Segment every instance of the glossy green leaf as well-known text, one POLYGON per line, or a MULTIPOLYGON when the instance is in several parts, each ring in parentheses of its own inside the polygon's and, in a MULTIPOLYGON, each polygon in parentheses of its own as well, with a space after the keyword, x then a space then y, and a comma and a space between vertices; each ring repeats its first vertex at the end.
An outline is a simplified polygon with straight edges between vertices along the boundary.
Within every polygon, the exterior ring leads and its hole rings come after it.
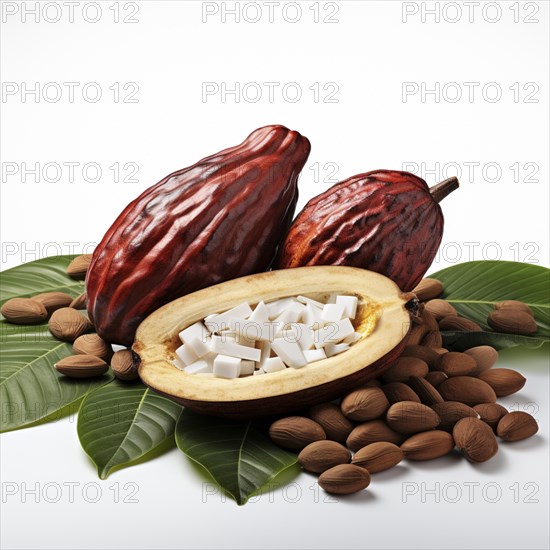
POLYGON ((68 277, 65 270, 75 255, 65 255, 46 258, 23 264, 0 273, 0 306, 8 299, 16 297, 31 297, 36 294, 55 291, 68 293, 75 297, 84 292, 84 282, 76 281, 68 277))
MULTIPOLYGON (((56 362, 72 353, 71 345, 55 339, 49 332, 46 324, 30 326, 13 325, 2 319, 0 323, 0 401, 1 405, 0 418, 0 431, 7 431, 32 425, 41 421, 59 418, 67 407, 75 404, 90 391, 99 387, 112 379, 112 374, 92 379, 82 380, 70 379, 58 373, 53 367, 56 362)), ((27 297, 47 291, 64 291, 76 296, 83 291, 83 283, 70 279, 66 274, 66 267, 74 256, 59 256, 31 262, 0 273, 0 303, 15 297, 27 297)))
POLYGON ((544 267, 530 264, 504 261, 476 261, 456 265, 428 275, 443 282, 445 289, 442 297, 450 302, 456 309, 460 315, 473 320, 485 330, 480 333, 472 333, 442 332, 446 344, 457 350, 466 349, 474 345, 491 345, 497 348, 502 348, 523 345, 529 347, 538 347, 550 339, 550 270, 544 267), (494 303, 506 300, 518 300, 528 304, 533 311, 538 327, 538 332, 532 336, 509 335, 493 332, 487 323, 487 317, 494 308, 494 303))
POLYGON ((139 382, 129 384, 117 380, 89 394, 83 402, 79 411, 78 422, 78 433, 82 447, 96 465, 99 477, 103 480, 114 470, 134 463, 168 447, 167 443, 174 442, 174 433, 177 420, 183 408, 171 401, 156 394, 139 382))
POLYGON ((258 424, 252 422, 202 416, 185 409, 179 419, 176 431, 176 444, 189 458, 203 467, 221 487, 226 492, 240 505, 245 504, 248 498, 281 473, 297 463, 297 456, 278 447, 269 438, 265 429, 258 424))
POLYGON ((58 373, 53 365, 62 358, 72 354, 71 345, 60 341, 51 336, 46 326, 21 326, 11 325, 2 319, 0 326, 1 349, 0 354, 0 431, 3 432, 27 426, 50 417, 55 418, 57 412, 78 401, 90 391, 97 388, 112 379, 112 374, 90 379, 82 380, 70 379, 58 373))
POLYGON ((442 331, 443 344, 446 349, 457 351, 464 351, 473 347, 484 345, 488 345, 497 349, 503 349, 518 346, 523 346, 534 349, 539 348, 546 340, 533 337, 484 331, 478 332, 442 331))

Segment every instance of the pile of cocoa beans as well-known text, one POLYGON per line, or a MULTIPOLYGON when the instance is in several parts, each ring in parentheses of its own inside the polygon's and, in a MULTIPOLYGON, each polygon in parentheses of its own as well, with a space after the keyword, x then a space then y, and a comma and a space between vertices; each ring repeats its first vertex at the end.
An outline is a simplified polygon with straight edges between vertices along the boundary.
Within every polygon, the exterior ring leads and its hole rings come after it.
MULTIPOLYGON (((527 381, 519 372, 504 368, 493 368, 498 358, 498 351, 489 346, 477 346, 460 353, 444 349, 440 330, 452 325, 452 330, 481 331, 481 327, 472 321, 459 316, 451 303, 438 298, 444 287, 438 280, 424 279, 414 292, 425 302, 409 333, 409 339, 402 355, 380 377, 346 395, 339 401, 317 405, 301 416, 291 416, 274 421, 269 430, 271 439, 281 447, 298 452, 298 461, 305 470, 319 475, 319 485, 328 492, 336 494, 354 493, 367 487, 373 474, 395 467, 401 460, 422 461, 436 459, 457 450, 471 462, 478 463, 491 459, 498 451, 497 435, 504 442, 520 441, 538 432, 538 423, 528 412, 510 411, 496 402, 498 397, 508 396, 520 390, 527 381)), ((495 312, 506 312, 505 319, 523 317, 524 325, 528 324, 522 313, 532 318, 532 313, 526 305, 516 301, 508 301, 496 305, 495 312)))

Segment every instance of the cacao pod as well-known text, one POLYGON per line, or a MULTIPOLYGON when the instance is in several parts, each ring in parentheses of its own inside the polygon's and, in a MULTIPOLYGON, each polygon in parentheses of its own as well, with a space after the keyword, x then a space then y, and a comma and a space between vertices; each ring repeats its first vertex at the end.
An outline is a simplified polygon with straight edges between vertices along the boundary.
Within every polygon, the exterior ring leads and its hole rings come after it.
POLYGON ((438 184, 430 189, 424 180, 411 173, 387 170, 378 170, 354 176, 341 182, 309 201, 293 223, 280 247, 277 264, 278 268, 291 268, 310 265, 342 265, 362 268, 378 272, 389 277, 404 291, 412 290, 420 281, 434 259, 442 238, 443 228, 443 216, 438 202, 458 187, 458 180, 453 177, 438 184))
MULTIPOLYGON (((140 380, 156 392, 198 413, 224 417, 249 418, 295 414, 321 403, 327 403, 380 376, 401 354, 407 342, 407 333, 410 323, 410 310, 416 306, 414 294, 402 293, 395 283, 380 274, 354 268, 335 266, 315 266, 289 270, 275 270, 228 281, 179 298, 155 312, 142 322, 138 328, 132 349, 140 380), (287 368, 274 374, 231 379, 194 375, 176 368, 173 361, 179 342, 178 334, 197 321, 211 314, 226 311, 246 301, 250 303, 267 302, 290 296, 306 295, 317 301, 332 293, 354 294, 359 300, 354 322, 355 330, 362 335, 347 351, 316 362, 311 368, 287 368)), ((383 413, 387 405, 386 397, 379 389, 371 387, 375 394, 369 403, 383 413)), ((318 422, 324 431, 326 423, 318 422)), ((347 412, 357 407, 346 407, 347 412)))
POLYGON ((132 344, 137 325, 149 314, 165 304, 183 295, 223 281, 266 270, 273 261, 279 243, 291 223, 298 197, 297 178, 310 152, 310 143, 305 137, 282 126, 267 126, 256 130, 241 144, 200 160, 196 164, 173 173, 145 191, 125 208, 105 235, 95 251, 86 277, 87 308, 98 334, 108 342, 128 346, 132 344))

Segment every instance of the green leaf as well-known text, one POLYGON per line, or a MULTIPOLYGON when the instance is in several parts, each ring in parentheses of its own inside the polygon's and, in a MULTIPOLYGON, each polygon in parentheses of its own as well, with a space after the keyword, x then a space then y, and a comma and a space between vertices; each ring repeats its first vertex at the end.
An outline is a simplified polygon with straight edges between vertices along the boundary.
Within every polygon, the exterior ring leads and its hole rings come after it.
POLYGON ((177 420, 182 410, 181 406, 154 393, 139 382, 129 384, 117 380, 91 393, 84 400, 79 411, 78 422, 78 433, 82 447, 96 465, 99 477, 103 480, 114 470, 134 463, 166 449, 170 443, 174 444, 174 433, 177 420))
POLYGON ((0 400, 1 404, 0 419, 0 433, 28 426, 46 418, 54 419, 59 411, 79 400, 90 391, 97 388, 112 379, 112 374, 90 379, 80 380, 68 378, 58 373, 54 368, 54 364, 62 358, 72 354, 71 345, 55 339, 44 325, 34 326, 18 326, 9 324, 3 319, 0 323, 0 337, 2 345, 0 352, 0 400))
POLYGON ((545 340, 527 336, 500 333, 484 331, 478 332, 442 331, 443 344, 446 349, 457 351, 464 351, 477 346, 488 345, 497 349, 502 349, 517 346, 523 346, 534 349, 538 348, 544 344, 545 340))
POLYGON ((550 270, 541 266, 516 262, 500 261, 476 261, 456 265, 428 275, 443 282, 445 289, 442 297, 450 302, 456 309, 460 315, 473 320, 483 328, 484 332, 474 333, 442 332, 445 343, 454 349, 461 350, 471 346, 487 344, 499 349, 520 345, 535 348, 550 340, 550 270), (506 300, 518 300, 528 304, 533 311, 538 327, 538 332, 532 336, 510 335, 493 332, 487 323, 487 317, 494 308, 494 303, 506 300))
POLYGON ((252 422, 202 416, 185 409, 179 419, 176 431, 176 442, 181 451, 192 460, 202 466, 222 488, 240 505, 244 504, 250 497, 279 474, 297 463, 297 456, 280 448, 273 443, 260 425, 252 422))
MULTIPOLYGON (((0 431, 3 432, 30 426, 43 421, 56 419, 63 415, 69 406, 74 406, 90 391, 96 389, 113 378, 111 374, 92 379, 82 380, 69 379, 60 374, 52 366, 62 358, 72 354, 71 345, 58 340, 49 333, 46 324, 30 326, 13 325, 2 319, 0 323, 0 400, 1 404, 0 419, 0 431)), ((27 297, 47 291, 64 291, 76 296, 82 292, 84 287, 82 282, 73 281, 66 274, 66 267, 74 256, 59 256, 28 263, 0 273, 0 303, 15 297, 27 297)))
POLYGON ((75 297, 84 292, 84 282, 76 281, 67 276, 66 269, 75 255, 65 255, 46 258, 17 266, 0 273, 0 306, 9 299, 16 297, 30 297, 39 293, 56 291, 68 293, 75 297))

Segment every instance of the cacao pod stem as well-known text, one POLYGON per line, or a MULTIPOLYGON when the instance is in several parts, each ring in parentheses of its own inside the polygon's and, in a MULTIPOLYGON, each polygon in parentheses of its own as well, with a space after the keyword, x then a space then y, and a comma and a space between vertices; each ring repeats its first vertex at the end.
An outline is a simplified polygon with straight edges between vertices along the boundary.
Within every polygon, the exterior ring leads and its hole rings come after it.
POLYGON ((430 188, 430 193, 435 201, 439 203, 442 200, 449 194, 455 190, 459 187, 459 181, 455 176, 448 178, 430 188))
POLYGON ((405 307, 411 314, 414 317, 418 317, 423 310, 423 306, 416 296, 416 295, 410 292, 402 293, 402 299, 406 300, 405 307))

